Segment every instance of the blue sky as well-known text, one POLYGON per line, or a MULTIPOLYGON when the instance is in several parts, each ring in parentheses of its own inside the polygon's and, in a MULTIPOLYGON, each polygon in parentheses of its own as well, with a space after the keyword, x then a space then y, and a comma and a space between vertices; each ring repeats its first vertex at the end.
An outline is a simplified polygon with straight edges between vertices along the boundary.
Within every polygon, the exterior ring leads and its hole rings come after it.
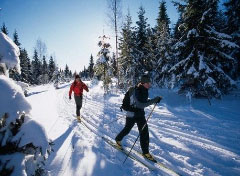
MULTIPOLYGON (((111 37, 111 43, 115 42, 114 41, 113 33, 108 24, 107 9, 107 0, 0 0, 0 8, 3 8, 0 12, 0 25, 2 25, 4 21, 9 31, 9 36, 12 37, 15 29, 17 30, 22 47, 26 48, 31 58, 36 41, 39 38, 46 43, 48 51, 48 56, 55 55, 56 61, 59 67, 64 68, 67 63, 72 71, 79 71, 88 66, 91 53, 96 61, 99 48, 97 45, 99 38, 103 33, 111 37)), ((127 8, 129 8, 132 16, 134 26, 137 19, 137 12, 142 4, 146 12, 145 16, 148 18, 148 23, 153 27, 156 23, 156 19, 158 14, 159 0, 122 0, 122 7, 123 15, 127 14, 127 8)), ((171 3, 170 0, 166 0, 168 13, 171 20, 172 24, 176 23, 178 16, 176 9, 171 3)))

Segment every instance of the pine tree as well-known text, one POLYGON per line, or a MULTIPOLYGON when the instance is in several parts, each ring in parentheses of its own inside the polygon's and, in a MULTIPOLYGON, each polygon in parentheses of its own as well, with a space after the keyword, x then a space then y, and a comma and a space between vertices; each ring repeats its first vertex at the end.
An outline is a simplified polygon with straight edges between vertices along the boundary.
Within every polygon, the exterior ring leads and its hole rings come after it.
POLYGON ((30 61, 28 55, 27 51, 25 49, 21 49, 23 50, 20 50, 20 59, 21 75, 21 81, 28 83, 30 83, 30 74, 29 65, 28 65, 30 61))
POLYGON ((170 26, 170 20, 167 14, 166 2, 164 0, 160 3, 159 10, 157 21, 157 31, 163 31, 163 30, 167 32, 169 35, 170 33, 170 29, 169 24, 170 26))
POLYGON ((34 82, 34 84, 39 84, 40 82, 39 78, 41 74, 41 69, 40 71, 41 67, 41 64, 39 60, 38 54, 36 50, 34 50, 34 54, 32 62, 32 75, 34 82))
POLYGON ((215 30, 214 21, 216 20, 218 0, 209 1, 201 0, 192 0, 187 3, 185 11, 183 14, 183 25, 185 29, 180 41, 175 45, 176 51, 175 57, 179 60, 170 70, 172 74, 172 79, 180 88, 180 92, 191 91, 194 96, 221 97, 225 93, 234 87, 234 82, 226 73, 232 66, 234 59, 224 51, 228 48, 235 46, 237 46, 229 41, 229 36, 215 30))
POLYGON ((233 38, 233 40, 239 47, 235 48, 234 50, 230 50, 231 56, 235 58, 235 67, 233 75, 235 79, 240 78, 240 48, 239 50, 240 45, 240 1, 238 0, 229 0, 223 4, 225 5, 225 6, 227 10, 226 10, 225 14, 227 18, 227 25, 226 32, 232 36, 233 38))
POLYGON ((41 74, 42 81, 40 81, 44 84, 48 83, 49 79, 48 72, 48 67, 46 59, 46 57, 44 54, 42 61, 43 59, 42 63, 41 74))
POLYGON ((89 68, 88 66, 89 74, 90 78, 93 78, 94 74, 94 60, 92 55, 91 53, 90 59, 89 68))
POLYGON ((160 2, 159 13, 157 20, 156 33, 157 37, 156 38, 156 49, 155 49, 156 64, 154 67, 156 73, 155 77, 156 81, 159 85, 163 85, 167 86, 165 82, 169 82, 169 78, 170 76, 169 72, 168 72, 173 65, 173 55, 172 50, 173 40, 170 35, 170 26, 169 28, 170 21, 167 14, 167 10, 166 8, 165 1, 160 2))
POLYGON ((117 66, 116 57, 115 53, 112 53, 112 57, 110 59, 110 63, 111 75, 114 75, 112 76, 117 77, 117 66))
POLYGON ((183 37, 184 27, 183 18, 183 14, 186 8, 186 5, 184 4, 182 4, 178 2, 173 1, 174 6, 176 6, 179 14, 179 17, 176 24, 175 25, 173 31, 173 36, 176 41, 178 41, 181 37, 182 35, 183 37))
POLYGON ((121 50, 119 58, 119 64, 120 80, 120 84, 125 88, 129 87, 127 86, 132 86, 136 84, 139 73, 138 74, 137 66, 140 64, 136 62, 136 48, 137 46, 135 42, 134 28, 132 26, 132 20, 129 10, 128 13, 126 17, 126 21, 124 22, 122 30, 121 35, 119 46, 120 50, 121 50))
POLYGON ((98 57, 99 57, 95 66, 95 71, 98 77, 100 77, 103 81, 105 93, 107 93, 109 89, 109 85, 111 82, 111 76, 109 70, 110 69, 109 64, 110 59, 111 59, 109 54, 110 52, 109 50, 111 46, 107 41, 109 39, 106 35, 102 36, 100 42, 99 40, 98 46, 100 47, 100 51, 98 53, 98 57))
POLYGON ((16 30, 14 31, 13 40, 14 42, 19 48, 21 44, 20 45, 18 34, 16 30))
POLYGON ((50 56, 49 63, 49 73, 48 71, 49 80, 51 80, 53 76, 54 71, 56 70, 56 66, 54 60, 53 61, 53 56, 50 56))
POLYGON ((1 30, 4 34, 8 35, 8 31, 6 26, 4 22, 1 28, 1 30))
POLYGON ((136 31, 136 40, 137 48, 136 57, 138 64, 139 62, 138 66, 139 68, 137 69, 141 72, 138 74, 142 74, 147 70, 148 70, 147 66, 149 61, 145 59, 147 58, 145 57, 148 52, 147 48, 146 47, 148 41, 147 30, 147 29, 149 26, 147 23, 147 18, 145 18, 145 11, 143 7, 142 6, 139 8, 138 17, 139 18, 138 21, 135 23, 137 24, 136 31))
MULTIPOLYGON (((9 69, 9 77, 13 79, 14 80, 19 81, 21 80, 21 76, 16 69, 17 68, 12 68, 14 69, 9 69)), ((21 58, 23 53, 22 52, 20 46, 18 35, 16 29, 13 36, 13 39, 15 40, 13 40, 15 44, 19 47, 20 51, 20 55, 19 56, 20 61, 23 59, 21 58)), ((4 26, 2 30, 7 33, 7 30, 4 23, 4 26)))
MULTIPOLYGON (((26 58, 27 71, 26 71, 28 75, 28 77, 27 82, 31 84, 34 84, 34 81, 32 71, 32 67, 30 59, 28 56, 28 54, 26 58)), ((26 53, 27 55, 27 52, 26 53)))
POLYGON ((64 72, 65 78, 69 78, 70 74, 69 76, 70 71, 68 65, 66 64, 64 72))

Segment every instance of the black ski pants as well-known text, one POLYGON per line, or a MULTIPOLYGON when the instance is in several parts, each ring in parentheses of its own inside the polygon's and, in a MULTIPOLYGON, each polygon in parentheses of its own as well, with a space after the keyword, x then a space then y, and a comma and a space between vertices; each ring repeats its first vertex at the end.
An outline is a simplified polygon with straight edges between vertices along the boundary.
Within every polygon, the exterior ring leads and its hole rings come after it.
POLYGON ((80 110, 82 106, 82 96, 78 96, 74 95, 74 97, 76 105, 76 115, 79 116, 80 116, 80 110))
POLYGON ((116 136, 115 140, 117 141, 121 141, 124 137, 125 136, 130 132, 133 126, 134 126, 136 122, 137 124, 140 135, 140 144, 143 154, 149 153, 149 139, 148 124, 147 126, 145 117, 127 117, 125 126, 121 132, 116 136), (144 124, 145 126, 143 130, 143 128, 144 124))

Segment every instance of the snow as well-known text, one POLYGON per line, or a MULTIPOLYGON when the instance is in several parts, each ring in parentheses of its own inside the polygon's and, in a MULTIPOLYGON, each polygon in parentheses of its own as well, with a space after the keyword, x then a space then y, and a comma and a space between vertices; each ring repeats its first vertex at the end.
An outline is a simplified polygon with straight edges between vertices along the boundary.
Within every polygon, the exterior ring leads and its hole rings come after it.
POLYGON ((25 123, 22 125, 21 130, 13 139, 13 141, 18 141, 21 137, 21 140, 19 144, 19 147, 22 147, 30 143, 31 143, 35 146, 42 146, 42 154, 45 155, 46 155, 48 147, 48 143, 46 133, 44 128, 35 121, 34 121, 28 117, 25 118, 25 123), (37 134, 37 138, 36 140, 36 136, 37 134))
POLYGON ((18 72, 20 73, 20 61, 18 55, 19 57, 20 53, 19 49, 16 45, 8 36, 1 32, 0 33, 0 63, 5 63, 8 69, 16 67, 18 72))
POLYGON ((2 175, 7 175, 4 172, 4 168, 12 170, 11 175, 19 175, 23 176, 28 175, 36 175, 35 171, 41 168, 44 164, 44 158, 47 158, 47 149, 49 152, 50 148, 45 131, 43 127, 30 118, 31 116, 30 112, 31 110, 31 106, 29 102, 25 99, 22 87, 26 88, 27 84, 22 83, 18 81, 18 86, 15 81, 14 81, 8 77, 7 73, 9 68, 17 68, 20 74, 19 55, 19 49, 7 35, 0 33, 0 66, 5 69, 2 75, 0 75, 0 120, 0 134, 1 150, 2 148, 0 159, 0 167, 2 175), (25 146, 29 144, 33 144, 35 148, 31 151, 25 151, 30 148, 25 146), (3 149, 9 146, 13 148, 8 148, 10 153, 3 153, 7 149, 3 149))
MULTIPOLYGON (((122 164, 125 156, 104 142, 99 136, 107 136, 113 138, 118 134, 125 124, 125 118, 123 113, 119 108, 122 102, 123 94, 115 90, 105 96, 102 83, 94 82, 86 82, 89 87, 89 93, 84 92, 81 114, 87 120, 87 124, 97 131, 98 135, 94 134, 81 124, 76 122, 74 100, 68 100, 68 93, 70 84, 61 84, 58 89, 54 89, 53 85, 46 85, 30 87, 30 94, 27 98, 32 106, 32 115, 36 121, 44 126, 48 135, 54 143, 54 152, 49 158, 47 162, 47 168, 52 176, 59 175, 114 175, 118 176, 127 175, 161 175, 159 171, 152 172, 142 165, 130 159, 127 160, 125 164, 122 164)), ((206 99, 198 99, 181 96, 169 90, 156 88, 150 89, 150 98, 160 95, 163 96, 162 102, 158 104, 151 117, 148 123, 150 138, 150 152, 159 160, 169 167, 183 175, 240 175, 240 152, 239 147, 240 143, 239 139, 240 133, 240 113, 239 111, 240 99, 234 95, 229 95, 222 98, 222 100, 211 100, 211 107, 206 99)), ((129 134, 122 141, 124 145, 131 146, 138 135, 138 130, 136 124, 129 134)), ((134 149, 140 150, 140 145, 138 140, 134 149)), ((146 116, 148 116, 152 107, 146 108, 146 116)))
POLYGON ((2 114, 7 113, 9 114, 9 118, 7 120, 7 125, 17 117, 17 112, 22 112, 29 113, 31 109, 31 105, 29 103, 24 97, 23 91, 21 87, 15 84, 16 83, 12 80, 3 75, 0 75, 0 96, 1 100, 0 107, 0 115, 4 115, 2 114))
POLYGON ((199 36, 196 29, 192 29, 188 31, 187 38, 191 38, 189 37, 195 36, 195 37, 199 36))

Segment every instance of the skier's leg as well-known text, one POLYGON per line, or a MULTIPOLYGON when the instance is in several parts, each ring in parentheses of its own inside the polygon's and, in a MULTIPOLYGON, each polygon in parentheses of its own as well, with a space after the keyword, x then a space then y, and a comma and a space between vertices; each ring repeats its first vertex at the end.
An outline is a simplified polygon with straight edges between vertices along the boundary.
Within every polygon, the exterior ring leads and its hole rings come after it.
POLYGON ((80 106, 78 105, 76 105, 76 113, 77 117, 80 116, 80 106))
POLYGON ((126 122, 125 126, 120 133, 116 136, 115 140, 117 141, 121 141, 123 138, 125 136, 130 132, 135 123, 135 119, 130 117, 128 117, 126 118, 126 122))
POLYGON ((143 154, 145 154, 149 153, 149 136, 148 125, 146 123, 146 119, 144 118, 140 118, 138 119, 137 120, 137 124, 140 135, 140 143, 143 154), (143 128, 144 124, 145 126, 143 130, 143 128))
POLYGON ((80 110, 82 106, 82 96, 74 96, 76 105, 76 114, 79 121, 80 119, 80 110))

